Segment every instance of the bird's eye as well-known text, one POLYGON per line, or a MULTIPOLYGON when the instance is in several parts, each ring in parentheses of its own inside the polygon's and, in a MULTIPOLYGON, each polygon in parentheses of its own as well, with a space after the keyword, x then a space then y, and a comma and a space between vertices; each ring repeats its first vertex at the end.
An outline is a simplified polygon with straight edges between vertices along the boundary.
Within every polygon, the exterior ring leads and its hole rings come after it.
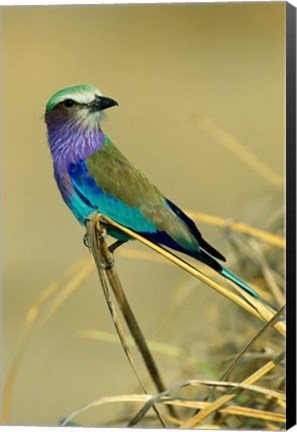
POLYGON ((67 108, 71 108, 75 103, 72 99, 66 99, 63 103, 63 105, 67 108))

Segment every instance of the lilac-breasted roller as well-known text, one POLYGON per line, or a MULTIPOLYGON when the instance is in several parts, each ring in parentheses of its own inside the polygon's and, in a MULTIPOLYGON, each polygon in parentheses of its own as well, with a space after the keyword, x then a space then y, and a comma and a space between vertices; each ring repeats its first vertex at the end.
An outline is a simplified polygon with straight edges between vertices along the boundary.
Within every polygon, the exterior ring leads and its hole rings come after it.
MULTIPOLYGON (((204 239, 194 222, 180 209, 160 192, 156 186, 145 176, 143 172, 126 158, 103 132, 101 126, 104 110, 119 104, 114 100, 103 96, 97 88, 91 85, 79 85, 60 90, 51 97, 47 104, 45 116, 48 132, 48 141, 53 160, 54 174, 58 186, 64 200, 80 223, 84 225, 88 216, 97 211, 146 238, 151 241, 184 253, 204 263, 255 297, 259 298, 258 294, 217 260, 226 261, 222 255, 204 239)), ((120 244, 130 239, 125 233, 109 228, 107 233, 118 240, 112 250, 120 244)))

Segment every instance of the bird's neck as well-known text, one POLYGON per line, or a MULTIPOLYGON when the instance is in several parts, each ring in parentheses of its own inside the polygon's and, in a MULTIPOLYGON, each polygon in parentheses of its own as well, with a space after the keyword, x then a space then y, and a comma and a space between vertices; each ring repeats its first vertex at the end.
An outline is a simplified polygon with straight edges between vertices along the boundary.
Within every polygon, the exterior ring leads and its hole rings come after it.
POLYGON ((59 171, 65 170, 70 164, 78 162, 87 158, 96 151, 100 149, 104 143, 105 139, 105 136, 97 123, 92 128, 88 127, 85 128, 78 124, 69 122, 58 126, 48 124, 48 140, 54 163, 55 169, 59 171))

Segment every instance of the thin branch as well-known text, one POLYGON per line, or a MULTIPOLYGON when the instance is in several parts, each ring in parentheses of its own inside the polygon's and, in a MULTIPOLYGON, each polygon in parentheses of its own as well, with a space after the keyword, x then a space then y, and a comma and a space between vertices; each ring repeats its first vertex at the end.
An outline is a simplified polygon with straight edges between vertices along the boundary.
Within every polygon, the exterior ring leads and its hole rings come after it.
MULTIPOLYGON (((94 213, 91 218, 87 223, 87 231, 88 237, 100 279, 103 289, 105 288, 104 274, 106 274, 110 285, 118 303, 127 325, 136 344, 139 349, 148 371, 156 387, 159 392, 164 391, 165 386, 149 348, 132 310, 126 297, 114 264, 113 257, 109 251, 105 240, 104 229, 100 222, 98 213, 94 213)), ((122 344, 130 362, 131 363, 128 345, 123 340, 123 334, 114 322, 122 344)), ((178 417, 173 407, 168 407, 170 414, 175 417, 178 417)), ((140 381, 144 391, 147 393, 141 381, 140 381)), ((158 418, 161 418, 157 411, 158 418)), ((133 363, 133 369, 136 371, 133 363)), ((161 421, 164 427, 164 422, 161 421)))

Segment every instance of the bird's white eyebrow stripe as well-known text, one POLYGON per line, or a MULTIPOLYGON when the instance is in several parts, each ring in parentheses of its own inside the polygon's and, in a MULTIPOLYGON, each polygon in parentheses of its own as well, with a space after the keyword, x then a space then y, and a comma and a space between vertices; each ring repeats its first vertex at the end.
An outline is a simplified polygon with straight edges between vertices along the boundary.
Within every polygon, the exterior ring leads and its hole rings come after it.
POLYGON ((72 99, 75 102, 81 104, 87 104, 95 100, 95 96, 102 96, 99 94, 95 94, 91 92, 83 92, 85 93, 77 92, 73 92, 71 93, 62 95, 56 100, 56 104, 58 104, 68 99, 72 99))

